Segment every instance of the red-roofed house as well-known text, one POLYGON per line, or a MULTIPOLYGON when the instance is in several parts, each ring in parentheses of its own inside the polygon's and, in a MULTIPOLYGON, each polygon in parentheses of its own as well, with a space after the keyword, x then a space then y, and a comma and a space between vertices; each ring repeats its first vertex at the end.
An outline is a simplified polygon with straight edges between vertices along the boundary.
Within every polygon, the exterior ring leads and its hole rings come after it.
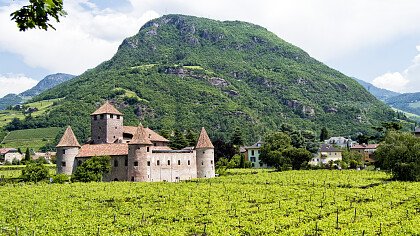
POLYGON ((380 144, 355 144, 357 145, 353 145, 350 149, 351 152, 357 152, 363 155, 363 161, 366 162, 373 163, 376 161, 373 156, 374 153, 379 145, 380 144))

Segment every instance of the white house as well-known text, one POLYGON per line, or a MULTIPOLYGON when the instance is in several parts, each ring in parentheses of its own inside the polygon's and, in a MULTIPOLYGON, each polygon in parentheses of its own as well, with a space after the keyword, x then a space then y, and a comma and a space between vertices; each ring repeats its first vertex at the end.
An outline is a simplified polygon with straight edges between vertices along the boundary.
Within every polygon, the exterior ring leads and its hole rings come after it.
POLYGON ((258 141, 258 142, 252 145, 253 146, 248 146, 244 147, 246 150, 246 160, 250 161, 252 166, 252 167, 259 168, 267 168, 267 165, 260 162, 262 161, 259 158, 260 154, 260 150, 263 143, 262 141, 258 141))
POLYGON ((356 142, 351 140, 350 138, 340 137, 332 137, 324 141, 325 144, 329 144, 337 146, 341 148, 349 148, 353 146, 356 142))
POLYGON ((322 144, 320 149, 317 155, 314 157, 312 159, 309 163, 311 165, 316 165, 327 164, 331 161, 343 160, 342 159, 342 150, 336 148, 332 145, 328 144, 322 144))
POLYGON ((11 163, 14 159, 19 160, 19 161, 22 160, 23 156, 21 153, 19 153, 17 149, 13 148, 1 148, 0 151, 0 163, 4 163, 9 162, 11 163))

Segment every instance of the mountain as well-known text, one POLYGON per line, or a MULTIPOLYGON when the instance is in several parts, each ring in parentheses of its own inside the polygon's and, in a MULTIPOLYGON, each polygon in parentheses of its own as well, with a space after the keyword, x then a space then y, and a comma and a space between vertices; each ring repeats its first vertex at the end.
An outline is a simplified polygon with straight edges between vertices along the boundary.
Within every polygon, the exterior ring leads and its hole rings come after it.
POLYGON ((299 129, 318 131, 325 126, 335 135, 353 133, 369 130, 372 125, 377 125, 394 117, 394 113, 390 108, 370 94, 354 80, 314 59, 301 49, 281 39, 261 26, 237 21, 219 21, 183 15, 167 15, 146 23, 137 34, 124 40, 113 58, 71 80, 38 95, 35 100, 41 100, 66 97, 53 105, 49 112, 42 116, 29 118, 30 124, 42 127, 72 125, 73 129, 80 140, 86 140, 90 134, 90 113, 106 100, 114 103, 119 110, 125 114, 123 122, 127 125, 137 125, 140 121, 144 125, 156 130, 191 129, 198 131, 204 125, 213 139, 219 137, 228 139, 235 128, 240 127, 246 140, 250 142, 255 141, 269 131, 278 130, 283 123, 295 125, 299 129))
POLYGON ((395 92, 388 90, 379 88, 370 83, 366 82, 362 80, 356 79, 358 78, 352 78, 355 80, 360 84, 374 96, 380 100, 382 101, 386 101, 387 99, 400 95, 400 93, 395 92))
POLYGON ((73 75, 61 73, 57 73, 55 74, 49 75, 47 76, 43 79, 35 86, 30 89, 23 92, 18 95, 14 94, 9 94, 2 98, 0 98, 0 110, 4 109, 11 105, 14 105, 22 103, 39 94, 44 91, 54 87, 61 83, 76 77, 73 75))
POLYGON ((406 112, 412 113, 418 115, 420 115, 420 92, 416 92, 418 93, 408 93, 400 94, 400 95, 389 98, 385 102, 393 107, 406 112))
POLYGON ((28 97, 32 97, 37 95, 44 91, 54 87, 62 83, 75 77, 76 76, 68 74, 60 73, 55 73, 57 74, 52 74, 47 76, 43 79, 35 86, 32 88, 21 93, 20 96, 28 97))

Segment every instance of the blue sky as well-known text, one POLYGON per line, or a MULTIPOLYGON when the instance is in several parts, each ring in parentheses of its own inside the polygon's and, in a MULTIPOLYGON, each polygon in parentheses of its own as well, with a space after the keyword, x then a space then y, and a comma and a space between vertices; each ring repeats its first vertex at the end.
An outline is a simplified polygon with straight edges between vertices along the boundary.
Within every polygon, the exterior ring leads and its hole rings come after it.
POLYGON ((337 0, 263 0, 259 1, 249 0, 236 1, 208 0, 199 1, 193 0, 64 0, 64 7, 68 14, 60 23, 55 23, 56 31, 31 30, 22 34, 9 18, 11 12, 28 1, 0 0, 0 97, 10 92, 18 93, 25 90, 47 75, 59 72, 74 74, 80 74, 89 69, 112 57, 123 39, 135 34, 146 21, 163 15, 175 13, 199 16, 221 20, 240 20, 260 25, 275 33, 281 38, 300 47, 317 59, 349 76, 355 77, 373 83, 377 86, 400 92, 413 92, 420 91, 420 25, 420 1, 412 0, 397 1, 389 0, 355 0, 351 1, 337 0))

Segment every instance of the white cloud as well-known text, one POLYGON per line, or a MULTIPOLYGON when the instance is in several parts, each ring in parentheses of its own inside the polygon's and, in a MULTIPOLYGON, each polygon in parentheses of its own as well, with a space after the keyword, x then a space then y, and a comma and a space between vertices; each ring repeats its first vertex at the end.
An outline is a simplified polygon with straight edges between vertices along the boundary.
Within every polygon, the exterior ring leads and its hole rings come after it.
POLYGON ((406 88, 407 83, 408 85, 409 80, 406 79, 402 74, 398 72, 393 72, 395 73, 386 73, 382 75, 375 78, 372 82, 373 85, 380 88, 386 89, 397 92, 402 92, 407 89, 406 88))
POLYGON ((412 61, 411 65, 406 69, 404 71, 400 72, 387 73, 377 77, 371 82, 378 87, 387 89, 398 92, 420 92, 420 46, 417 46, 418 54, 412 61))
POLYGON ((415 35, 420 33, 420 16, 417 12, 420 8, 420 1, 412 0, 401 1, 383 0, 358 0, 348 1, 326 0, 290 0, 286 1, 268 0, 261 1, 249 0, 205 0, 201 1, 193 0, 129 0, 133 7, 122 10, 97 8, 92 0, 64 0, 64 6, 68 14, 60 23, 54 24, 58 30, 54 31, 31 30, 23 33, 18 32, 16 25, 10 19, 9 13, 18 7, 13 0, 9 6, 0 7, 0 21, 2 25, 0 29, 0 52, 2 50, 21 55, 26 63, 31 66, 45 68, 52 72, 65 72, 73 74, 78 74, 89 68, 94 67, 103 61, 111 58, 124 38, 134 35, 145 22, 162 14, 180 13, 222 20, 241 20, 260 25, 275 33, 280 37, 302 48, 321 61, 331 61, 337 58, 374 46, 383 45, 405 35, 415 35))
POLYGON ((13 93, 18 94, 35 86, 39 81, 35 80, 36 79, 29 78, 23 75, 16 75, 8 74, 6 75, 0 75, 0 98, 10 93, 13 93))
POLYGON ((39 67, 44 68, 52 72, 63 72, 73 74, 79 74, 83 72, 87 69, 95 67, 102 62, 111 58, 124 38, 135 34, 144 23, 153 18, 158 17, 158 14, 152 11, 123 13, 114 11, 110 9, 98 10, 88 0, 68 0, 63 2, 65 3, 65 9, 68 14, 66 17, 62 18, 60 23, 54 24, 56 31, 31 30, 24 32, 19 32, 14 22, 10 20, 9 14, 20 6, 14 4, 0 8, 0 22, 2 22, 2 27, 0 27, 0 51, 5 51, 17 54, 22 56, 24 62, 31 67, 39 67))

